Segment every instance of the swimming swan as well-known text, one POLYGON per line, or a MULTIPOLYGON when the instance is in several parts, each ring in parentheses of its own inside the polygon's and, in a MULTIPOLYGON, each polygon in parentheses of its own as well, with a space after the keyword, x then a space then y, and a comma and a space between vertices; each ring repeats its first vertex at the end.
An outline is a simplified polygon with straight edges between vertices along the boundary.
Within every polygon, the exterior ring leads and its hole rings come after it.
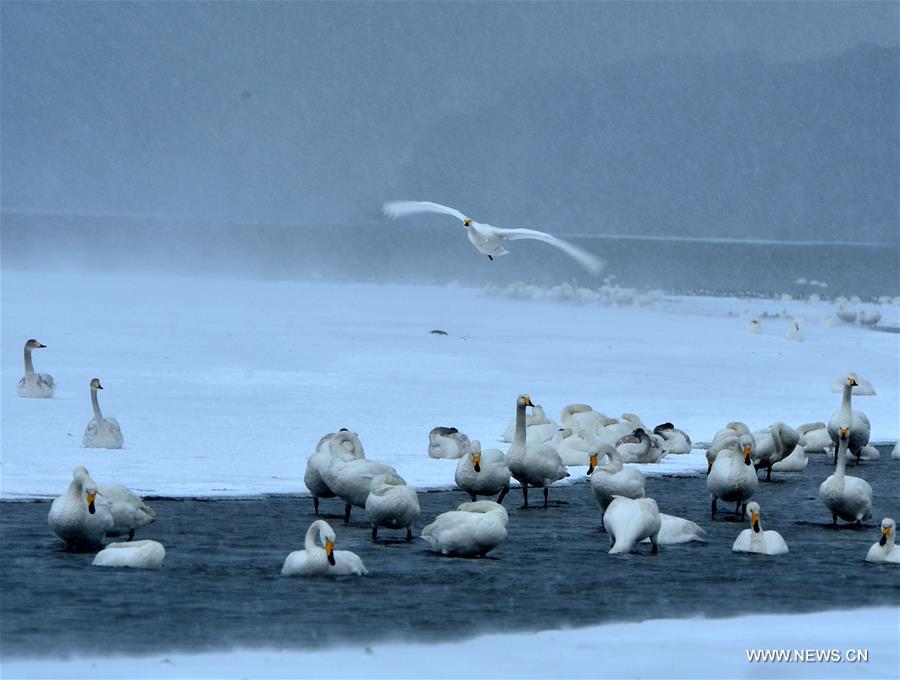
POLYGON ((366 513, 372 525, 372 540, 377 539, 378 526, 394 529, 406 529, 406 540, 412 540, 412 525, 421 513, 416 491, 408 486, 402 478, 390 473, 377 475, 373 478, 370 485, 370 492, 365 504, 366 513))
POLYGON ((467 435, 460 432, 454 427, 434 427, 429 434, 429 439, 428 456, 432 458, 441 459, 457 459, 465 456, 471 443, 467 435))
POLYGON ((861 450, 868 444, 871 430, 869 420, 863 412, 851 410, 851 394, 862 396, 876 395, 871 383, 851 373, 847 378, 835 380, 830 387, 833 392, 842 391, 842 405, 840 410, 835 412, 830 418, 827 429, 835 449, 839 442, 839 429, 841 425, 847 425, 849 429, 848 449, 857 459, 857 465, 861 456, 861 450))
POLYGON ((101 545, 104 537, 114 524, 113 517, 106 508, 96 506, 97 486, 83 466, 77 466, 73 472, 73 478, 66 493, 58 497, 52 502, 48 517, 49 528, 72 549, 79 550, 91 549, 101 545))
POLYGON ((468 453, 460 459, 455 472, 455 481, 458 486, 469 495, 472 501, 477 501, 477 496, 492 496, 499 493, 496 503, 502 503, 503 499, 509 490, 510 472, 504 455, 499 449, 490 449, 482 451, 480 442, 476 440, 471 443, 468 453))
POLYGON ((603 524, 609 536, 610 544, 609 554, 628 552, 633 548, 634 544, 646 538, 650 539, 653 554, 658 553, 658 537, 661 527, 661 519, 656 501, 651 498, 630 499, 620 496, 615 496, 603 516, 603 524))
POLYGON ((122 448, 124 439, 119 425, 115 418, 107 418, 102 415, 98 401, 97 390, 103 389, 98 378, 93 378, 90 382, 91 397, 94 414, 94 418, 87 425, 83 438, 83 447, 114 449, 122 448))
POLYGON ((357 434, 342 428, 339 432, 326 434, 320 439, 315 451, 308 460, 304 475, 304 484, 312 495, 315 515, 319 513, 319 499, 324 498, 333 498, 337 495, 328 487, 322 476, 322 471, 334 456, 346 461, 365 457, 364 449, 357 434))
POLYGON ((878 542, 872 545, 869 550, 865 559, 869 562, 884 562, 900 564, 900 551, 895 547, 896 526, 895 521, 891 518, 883 518, 881 525, 881 536, 878 542))
POLYGON ((423 529, 421 537, 428 542, 432 550, 448 556, 461 557, 483 556, 503 542, 507 536, 508 513, 503 506, 492 501, 477 501, 460 504, 456 510, 443 513, 423 529))
POLYGON ((769 555, 775 555, 788 553, 788 548, 783 538, 776 530, 763 530, 761 520, 760 506, 757 502, 753 501, 747 505, 747 511, 750 516, 751 528, 743 530, 736 539, 732 548, 733 552, 748 552, 769 555))
POLYGON ((845 423, 838 428, 839 442, 834 474, 830 475, 819 487, 819 497, 832 513, 833 524, 837 524, 837 519, 840 518, 848 522, 860 523, 871 516, 873 504, 873 494, 872 487, 863 479, 845 474, 846 456, 849 440, 849 428, 845 423))
POLYGON ((335 542, 335 533, 328 523, 323 520, 315 520, 308 529, 305 538, 305 549, 292 552, 285 559, 282 570, 283 576, 323 576, 366 575, 368 572, 362 560, 354 552, 334 550, 335 542), (323 548, 316 544, 317 537, 323 548))
POLYGON ((462 222, 470 241, 477 250, 491 259, 508 254, 503 243, 508 240, 528 239, 541 241, 557 248, 573 259, 592 274, 598 274, 603 268, 603 261, 587 251, 568 242, 544 232, 531 229, 508 229, 498 228, 488 224, 476 222, 457 210, 437 203, 420 201, 393 201, 384 203, 383 210, 387 216, 394 218, 426 212, 444 214, 455 217, 462 222))
POLYGON ((19 381, 17 387, 17 393, 19 397, 34 398, 52 398, 55 390, 55 383, 53 378, 50 374, 42 373, 35 373, 31 354, 32 350, 47 347, 35 339, 28 339, 24 346, 24 354, 25 374, 19 381))
POLYGON ((400 477, 396 470, 391 466, 369 459, 362 458, 346 461, 334 455, 321 470, 322 478, 329 489, 345 502, 345 509, 344 522, 349 523, 352 506, 364 508, 370 492, 371 482, 379 474, 391 474, 400 477))
POLYGON ((506 459, 511 475, 520 482, 523 490, 524 507, 528 507, 528 486, 543 487, 544 507, 548 507, 548 486, 554 482, 569 476, 562 464, 559 454, 547 444, 530 444, 526 442, 525 411, 526 406, 534 406, 528 395, 519 395, 516 404, 516 428, 515 439, 507 454, 506 459))
POLYGON ((745 434, 738 438, 731 438, 721 443, 722 447, 712 464, 707 480, 707 487, 712 497, 711 512, 714 519, 717 509, 717 499, 728 502, 736 502, 736 513, 740 513, 757 489, 758 481, 751 457, 752 445, 751 447, 752 435, 745 434))
POLYGON ((118 542, 109 544, 95 556, 92 562, 92 566, 111 567, 123 567, 155 570, 160 568, 165 557, 165 547, 160 543, 151 539, 131 542, 118 542))

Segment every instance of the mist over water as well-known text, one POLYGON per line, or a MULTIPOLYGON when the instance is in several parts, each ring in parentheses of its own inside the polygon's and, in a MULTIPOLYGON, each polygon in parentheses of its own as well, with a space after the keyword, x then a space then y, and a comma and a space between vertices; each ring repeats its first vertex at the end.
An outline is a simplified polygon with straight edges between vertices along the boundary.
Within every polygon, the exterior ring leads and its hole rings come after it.
POLYGON ((2 267, 310 279, 482 284, 516 282, 598 284, 559 253, 539 243, 515 242, 509 256, 492 262, 473 251, 456 219, 431 214, 390 221, 380 214, 383 200, 406 199, 439 201, 496 226, 539 228, 568 238, 606 259, 606 271, 625 285, 680 291, 809 293, 791 287, 798 276, 828 281, 828 295, 896 295, 900 286, 898 243, 900 164, 898 6, 890 3, 148 3, 6 3, 2 4, 2 96, 0 100, 2 267))

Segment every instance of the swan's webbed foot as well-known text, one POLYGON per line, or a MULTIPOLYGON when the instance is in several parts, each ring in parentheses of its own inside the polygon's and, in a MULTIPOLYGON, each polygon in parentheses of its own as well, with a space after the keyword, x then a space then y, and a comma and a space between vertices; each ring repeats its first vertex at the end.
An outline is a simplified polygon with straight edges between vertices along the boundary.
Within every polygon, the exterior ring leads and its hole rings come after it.
POLYGON ((135 533, 135 531, 134 529, 130 529, 128 535, 128 541, 132 541, 134 537, 135 533))
POLYGON ((771 481, 771 477, 772 467, 770 464, 767 469, 766 480, 767 482, 771 481))
POLYGON ((543 491, 544 501, 544 509, 547 509, 548 507, 549 488, 548 487, 544 487, 543 491))
POLYGON ((713 496, 711 504, 711 514, 713 519, 715 519, 717 508, 717 497, 713 496))
POLYGON ((314 514, 317 515, 319 514, 319 501, 318 497, 313 496, 314 514))
POLYGON ((502 488, 502 489, 498 497, 496 502, 499 504, 502 504, 502 502, 505 497, 509 491, 509 486, 507 485, 502 488))
POLYGON ((651 541, 652 545, 651 552, 651 554, 655 555, 658 554, 658 545, 655 541, 651 541))
POLYGON ((346 504, 345 507, 344 520, 344 524, 349 524, 352 507, 350 504, 346 504))
POLYGON ((377 531, 378 529, 376 525, 373 525, 372 528, 371 533, 371 537, 374 542, 377 538, 377 531))
POLYGON ((524 502, 523 507, 526 508, 528 507, 528 488, 526 483, 522 483, 523 498, 524 502))
POLYGON ((412 527, 407 527, 406 540, 407 541, 412 541, 413 539, 413 534, 411 528, 412 527))

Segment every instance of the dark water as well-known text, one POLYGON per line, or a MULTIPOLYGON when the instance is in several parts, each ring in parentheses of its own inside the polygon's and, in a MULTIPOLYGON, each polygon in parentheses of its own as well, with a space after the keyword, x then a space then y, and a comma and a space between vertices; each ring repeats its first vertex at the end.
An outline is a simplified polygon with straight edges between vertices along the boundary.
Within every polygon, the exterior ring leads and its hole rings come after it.
MULTIPOLYGON (((550 509, 520 510, 521 492, 511 491, 509 538, 486 559, 449 559, 427 552, 424 541, 372 543, 361 510, 346 529, 337 517, 340 507, 335 501, 322 503, 337 534, 337 548, 357 551, 371 571, 369 578, 304 579, 279 576, 285 554, 302 546, 304 533, 313 516, 309 498, 202 501, 153 500, 159 519, 138 536, 164 542, 168 553, 162 570, 155 572, 92 568, 92 555, 67 553, 45 524, 49 503, 3 503, 0 566, 3 656, 191 650, 238 646, 306 647, 337 641, 367 642, 382 638, 421 640, 467 637, 483 631, 494 632, 697 615, 715 617, 764 612, 805 612, 829 609, 900 604, 900 567, 864 563, 867 548, 879 538, 878 524, 883 516, 900 517, 900 465, 882 448, 882 459, 848 471, 871 482, 876 495, 874 517, 862 528, 830 528, 830 515, 817 497, 817 486, 831 471, 825 456, 813 457, 805 473, 777 474, 775 483, 761 483, 755 499, 762 503, 764 526, 781 531, 791 549, 788 555, 769 557, 732 554, 731 543, 746 523, 724 514, 711 523, 705 478, 648 478, 647 490, 665 512, 697 520, 707 531, 707 543, 664 547, 653 557, 645 547, 637 554, 611 556, 588 484, 552 489, 550 509)), ((417 530, 437 514, 467 499, 459 492, 420 493, 423 515, 417 530)))

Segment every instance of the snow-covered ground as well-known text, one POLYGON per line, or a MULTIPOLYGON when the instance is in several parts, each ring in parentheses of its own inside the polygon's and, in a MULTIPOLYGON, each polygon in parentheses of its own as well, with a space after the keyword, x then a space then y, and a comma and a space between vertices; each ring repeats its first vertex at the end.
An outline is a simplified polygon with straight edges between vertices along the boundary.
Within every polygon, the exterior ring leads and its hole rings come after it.
POLYGON ((172 654, 137 657, 89 657, 60 660, 8 660, 3 663, 3 678, 197 678, 420 678, 424 677, 559 678, 733 678, 897 678, 900 673, 900 608, 884 608, 797 615, 760 615, 718 620, 657 620, 532 633, 486 635, 461 642, 434 644, 375 643, 364 647, 340 647, 310 651, 248 650, 189 655, 172 654), (748 661, 748 654, 758 650, 777 650, 791 661, 748 661))
MULTIPOLYGON (((426 456, 429 429, 437 425, 455 426, 490 447, 512 419, 516 394, 527 393, 555 419, 568 402, 586 402, 611 415, 634 411, 650 426, 669 420, 703 442, 727 421, 740 418, 755 428, 780 419, 794 425, 827 418, 840 406, 840 396, 829 391, 831 380, 852 370, 873 382, 879 394, 853 402, 871 418, 873 441, 894 441, 898 434, 898 335, 821 322, 836 310, 833 303, 677 297, 657 298, 646 306, 584 305, 509 299, 466 288, 80 275, 2 272, 2 497, 56 496, 67 488, 73 466, 84 463, 98 482, 121 482, 147 495, 202 496, 303 492, 304 463, 321 435, 345 426, 360 434, 368 456, 394 465, 412 486, 438 488, 452 485, 455 461, 432 460, 426 456), (91 414, 88 385, 92 376, 102 379, 101 405, 105 415, 117 417, 126 438, 123 450, 84 449, 80 441, 91 414), (15 386, 22 373, 22 346, 32 336, 49 346, 33 354, 37 371, 53 374, 59 386, 53 400, 17 398, 15 386), (747 333, 748 315, 779 314, 802 317, 803 343, 785 340, 789 318, 763 318, 761 335, 747 333), (428 334, 431 329, 445 329, 447 336, 428 334)), ((706 469, 703 456, 697 452, 643 468, 649 473, 690 474, 706 469)), ((897 306, 882 305, 883 323, 897 325, 897 306)))

